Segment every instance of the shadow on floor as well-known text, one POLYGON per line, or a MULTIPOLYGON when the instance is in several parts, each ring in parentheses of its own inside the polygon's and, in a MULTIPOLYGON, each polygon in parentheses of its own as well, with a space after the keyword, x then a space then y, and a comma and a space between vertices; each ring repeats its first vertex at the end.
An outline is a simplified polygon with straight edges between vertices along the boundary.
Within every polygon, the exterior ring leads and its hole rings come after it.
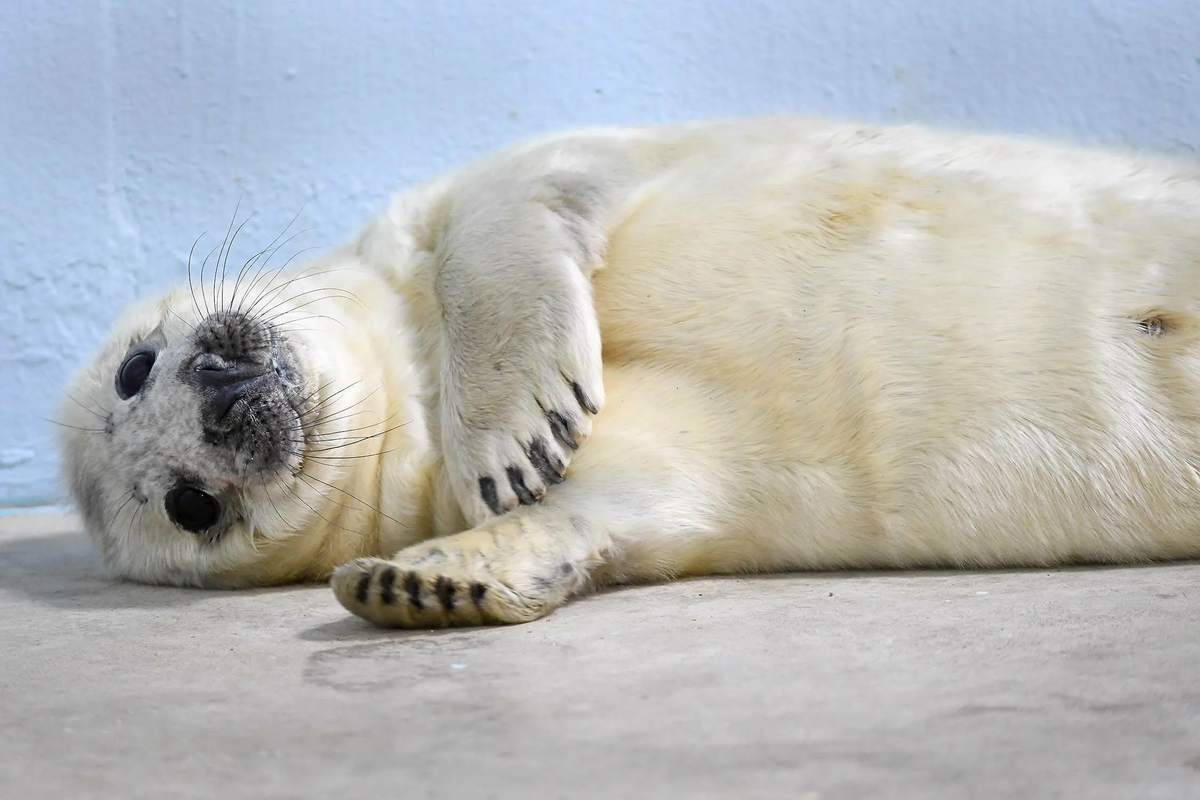
MULTIPOLYGON (((377 627, 347 612, 345 617, 314 626, 299 633, 296 638, 303 641, 339 643, 369 643, 379 641, 392 641, 414 639, 420 640, 461 637, 465 632, 480 633, 510 631, 514 626, 498 625, 436 629, 426 628, 409 629, 377 627)), ((537 625, 536 621, 518 626, 523 629, 537 625)), ((330 595, 330 601, 336 605, 336 601, 330 595)))
MULTIPOLYGON (((297 638, 304 641, 319 642, 369 642, 379 640, 390 640, 413 632, 376 627, 365 621, 346 612, 346 617, 317 625, 298 633, 297 638)), ((331 596, 331 601, 337 603, 331 596)))
MULTIPOLYGON (((231 593, 220 591, 143 585, 115 580, 109 577, 92 545, 83 534, 78 532, 0 539, 0 591, 16 592, 36 602, 61 609, 94 608, 127 609, 146 609, 184 606, 231 593)), ((254 590, 258 593, 273 590, 254 590)))

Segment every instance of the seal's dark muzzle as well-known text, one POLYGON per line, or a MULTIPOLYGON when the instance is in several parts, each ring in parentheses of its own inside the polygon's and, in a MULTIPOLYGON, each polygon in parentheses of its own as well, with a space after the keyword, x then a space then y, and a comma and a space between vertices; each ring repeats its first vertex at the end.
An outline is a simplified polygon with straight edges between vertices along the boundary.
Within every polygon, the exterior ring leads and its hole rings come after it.
POLYGON ((249 363, 234 363, 217 366, 204 366, 197 369, 196 375, 204 400, 204 417, 215 424, 219 424, 225 420, 233 406, 240 400, 260 389, 262 382, 272 379, 272 370, 264 365, 249 363))

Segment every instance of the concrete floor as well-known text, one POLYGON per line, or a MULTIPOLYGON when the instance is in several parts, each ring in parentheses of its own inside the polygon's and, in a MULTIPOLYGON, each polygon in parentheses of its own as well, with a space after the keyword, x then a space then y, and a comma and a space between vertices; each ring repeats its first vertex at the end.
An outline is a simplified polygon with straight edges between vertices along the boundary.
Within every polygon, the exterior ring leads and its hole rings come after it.
POLYGON ((118 585, 105 579, 89 546, 67 518, 0 516, 0 798, 274 798, 327 796, 517 798, 1172 798, 1200 797, 1200 565, 1011 572, 805 575, 694 581, 611 592, 572 604, 542 621, 520 627, 446 632, 378 632, 344 613, 323 586, 236 594, 118 585))

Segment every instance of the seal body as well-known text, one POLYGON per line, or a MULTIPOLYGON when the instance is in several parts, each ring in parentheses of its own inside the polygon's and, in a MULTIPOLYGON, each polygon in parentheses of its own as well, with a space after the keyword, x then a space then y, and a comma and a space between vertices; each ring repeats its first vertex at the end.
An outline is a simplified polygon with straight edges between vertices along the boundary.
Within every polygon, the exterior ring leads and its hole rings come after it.
MULTIPOLYGON (((335 595, 352 612, 384 625, 440 625, 531 620, 594 585, 696 574, 857 567, 988 567, 1200 557, 1200 172, 1192 163, 1006 138, 783 118, 662 128, 579 132, 524 143, 399 197, 352 244, 297 272, 279 301, 292 315, 310 285, 322 316, 307 334, 277 321, 270 330, 294 379, 295 457, 209 479, 211 454, 190 455, 192 477, 167 492, 213 480, 234 495, 241 519, 219 535, 182 531, 170 512, 124 536, 93 520, 89 527, 124 571, 142 579, 241 585, 318 577, 332 570, 335 595), (321 404, 323 383, 361 400, 356 425, 402 419, 401 428, 358 435, 321 404), (271 494, 282 523, 272 523, 257 492, 271 494)), ((118 338, 163 337, 190 354, 211 350, 161 309, 212 328, 212 314, 186 313, 179 295, 118 325, 118 338)), ((66 437, 75 491, 103 511, 119 494, 93 474, 110 434, 66 437)), ((93 405, 114 406, 93 381, 80 390, 93 405)), ((84 374, 111 375, 117 358, 99 357, 84 374)))

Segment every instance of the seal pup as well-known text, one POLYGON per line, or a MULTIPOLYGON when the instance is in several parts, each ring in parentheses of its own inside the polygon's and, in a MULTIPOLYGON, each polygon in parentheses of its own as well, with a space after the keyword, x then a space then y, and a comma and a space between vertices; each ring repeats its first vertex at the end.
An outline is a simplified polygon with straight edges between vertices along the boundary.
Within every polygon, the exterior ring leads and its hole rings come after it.
POLYGON ((349 244, 298 267, 266 268, 268 249, 233 273, 224 245, 209 275, 123 312, 104 347, 75 377, 61 410, 65 472, 87 530, 115 575, 147 582, 234 588, 328 578, 345 608, 380 625, 425 626, 526 622, 595 586, 703 574, 842 568, 969 567, 1135 562, 1200 556, 1200 170, 1189 162, 997 136, 780 118, 647 128, 578 131, 524 142, 400 195, 349 244))

